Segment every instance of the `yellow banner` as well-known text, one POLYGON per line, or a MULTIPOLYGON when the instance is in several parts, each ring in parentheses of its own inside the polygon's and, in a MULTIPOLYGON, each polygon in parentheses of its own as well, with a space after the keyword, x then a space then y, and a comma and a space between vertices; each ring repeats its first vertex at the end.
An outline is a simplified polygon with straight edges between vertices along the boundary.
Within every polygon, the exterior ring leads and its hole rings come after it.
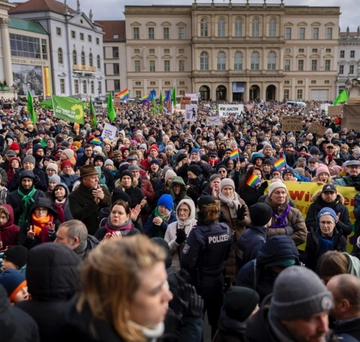
POLYGON ((45 97, 50 97, 51 95, 51 80, 50 76, 49 67, 45 67, 43 68, 44 72, 45 90, 45 97))
MULTIPOLYGON (((323 186, 313 182, 293 182, 285 181, 285 183, 289 193, 289 195, 295 204, 296 208, 300 210, 304 218, 306 218, 307 212, 309 207, 312 203, 311 199, 313 194, 319 190, 321 190, 323 186)), ((353 247, 350 243, 350 239, 354 234, 354 226, 355 218, 353 213, 354 207, 354 201, 355 195, 359 193, 354 187, 346 187, 336 186, 338 193, 342 194, 345 200, 344 205, 348 208, 350 216, 350 220, 353 226, 353 231, 348 237, 348 243, 347 248, 348 252, 352 251, 353 247)), ((305 250, 305 244, 298 246, 300 250, 305 250)), ((264 193, 267 194, 268 191, 268 187, 264 193)))

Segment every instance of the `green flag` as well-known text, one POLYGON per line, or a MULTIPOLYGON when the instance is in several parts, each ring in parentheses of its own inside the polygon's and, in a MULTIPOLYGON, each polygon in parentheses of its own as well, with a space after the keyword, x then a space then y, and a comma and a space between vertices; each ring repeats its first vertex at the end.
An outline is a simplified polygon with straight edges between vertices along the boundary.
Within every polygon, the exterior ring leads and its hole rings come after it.
POLYGON ((157 107, 155 97, 154 95, 152 98, 152 111, 154 115, 157 111, 157 107))
POLYGON ((92 100, 91 96, 90 95, 89 112, 89 113, 91 125, 92 128, 96 128, 97 126, 97 120, 95 108, 93 103, 92 100))
POLYGON ((333 101, 333 105, 335 105, 346 102, 349 98, 348 94, 346 89, 344 89, 338 96, 334 102, 333 101))
POLYGON ((176 104, 176 87, 174 86, 172 90, 171 96, 171 100, 174 107, 176 104))
POLYGON ((162 95, 162 92, 160 92, 159 103, 159 108, 160 112, 162 112, 164 108, 164 99, 162 95))
POLYGON ((30 92, 28 90, 27 101, 27 105, 28 111, 30 115, 30 118, 33 124, 35 125, 37 123, 37 119, 35 111, 33 105, 33 100, 30 92))
POLYGON ((116 117, 115 109, 114 106, 112 96, 112 92, 110 92, 108 99, 107 106, 108 112, 108 116, 110 120, 110 121, 114 121, 116 117))
POLYGON ((85 104, 81 101, 79 101, 69 97, 63 97, 52 95, 53 108, 55 116, 64 120, 67 120, 71 122, 75 122, 80 124, 84 124, 84 108, 85 104))

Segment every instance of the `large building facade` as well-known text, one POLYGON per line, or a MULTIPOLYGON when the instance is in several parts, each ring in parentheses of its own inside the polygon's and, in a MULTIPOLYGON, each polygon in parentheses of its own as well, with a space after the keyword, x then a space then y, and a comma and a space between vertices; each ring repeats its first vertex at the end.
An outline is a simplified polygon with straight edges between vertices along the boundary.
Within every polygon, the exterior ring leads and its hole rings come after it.
POLYGON ((193 93, 199 92, 202 99, 212 99, 233 101, 298 99, 305 100, 333 100, 336 93, 336 84, 338 61, 338 42, 340 7, 285 6, 282 0, 279 4, 250 4, 248 0, 246 4, 222 3, 195 3, 191 6, 125 6, 126 30, 126 52, 128 88, 133 96, 143 96, 153 89, 159 92, 176 86, 178 94, 193 93))

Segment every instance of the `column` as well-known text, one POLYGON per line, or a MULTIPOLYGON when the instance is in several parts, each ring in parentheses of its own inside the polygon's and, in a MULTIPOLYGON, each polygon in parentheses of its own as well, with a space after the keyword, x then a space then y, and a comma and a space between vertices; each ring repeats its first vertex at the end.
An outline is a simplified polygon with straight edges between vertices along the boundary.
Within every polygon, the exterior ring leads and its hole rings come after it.
POLYGON ((1 33, 2 47, 3 60, 4 70, 3 69, 4 74, 4 78, 6 81, 9 87, 11 87, 13 83, 12 65, 11 60, 10 38, 9 36, 8 25, 10 21, 8 18, 0 18, 1 33))

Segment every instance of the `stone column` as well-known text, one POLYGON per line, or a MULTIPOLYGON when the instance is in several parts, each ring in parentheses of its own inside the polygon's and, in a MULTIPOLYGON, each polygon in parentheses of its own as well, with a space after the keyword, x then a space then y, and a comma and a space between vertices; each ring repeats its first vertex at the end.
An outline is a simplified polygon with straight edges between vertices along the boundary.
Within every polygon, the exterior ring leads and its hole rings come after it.
POLYGON ((6 81, 9 87, 11 87, 13 83, 12 65, 11 60, 10 38, 9 36, 8 25, 10 21, 8 18, 0 18, 1 33, 2 47, 3 59, 4 71, 3 69, 4 78, 6 81))

